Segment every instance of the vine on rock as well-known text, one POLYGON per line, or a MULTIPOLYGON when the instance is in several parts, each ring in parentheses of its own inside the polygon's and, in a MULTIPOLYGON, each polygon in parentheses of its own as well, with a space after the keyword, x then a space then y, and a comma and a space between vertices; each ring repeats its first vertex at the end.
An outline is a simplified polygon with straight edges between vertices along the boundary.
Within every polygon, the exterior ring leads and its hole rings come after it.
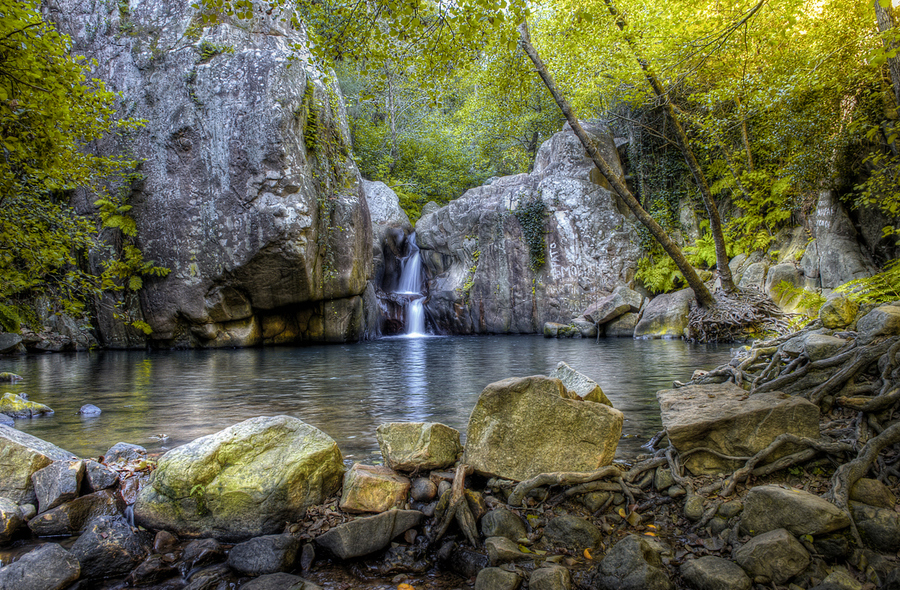
POLYGON ((546 207, 543 201, 537 196, 526 202, 519 204, 514 213, 522 228, 524 237, 529 249, 530 268, 534 271, 540 269, 545 263, 545 235, 544 218, 546 211, 546 207))

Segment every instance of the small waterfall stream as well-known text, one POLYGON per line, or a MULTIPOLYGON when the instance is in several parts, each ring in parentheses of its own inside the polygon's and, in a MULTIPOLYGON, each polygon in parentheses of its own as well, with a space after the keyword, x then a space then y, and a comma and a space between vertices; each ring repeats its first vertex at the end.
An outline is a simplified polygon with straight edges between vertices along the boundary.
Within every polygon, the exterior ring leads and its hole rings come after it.
POLYGON ((406 335, 411 336, 425 336, 424 298, 422 294, 423 284, 423 276, 422 263, 419 249, 416 243, 415 233, 411 233, 408 239, 408 254, 402 261, 399 283, 396 293, 411 296, 406 306, 406 335))

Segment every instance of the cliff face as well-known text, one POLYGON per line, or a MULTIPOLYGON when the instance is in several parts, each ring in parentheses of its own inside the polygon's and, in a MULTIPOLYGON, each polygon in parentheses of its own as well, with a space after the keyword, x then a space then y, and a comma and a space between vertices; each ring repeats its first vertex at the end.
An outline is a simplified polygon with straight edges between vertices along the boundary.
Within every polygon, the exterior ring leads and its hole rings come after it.
MULTIPOLYGON (((608 189, 577 138, 568 127, 548 140, 538 151, 533 173, 500 178, 487 185, 475 188, 447 206, 423 216, 416 224, 417 237, 428 271, 428 299, 425 307, 438 330, 455 333, 539 333, 545 322, 568 322, 618 285, 631 283, 640 253, 631 215, 608 189), (544 212, 537 217, 539 239, 544 242, 544 263, 533 270, 529 239, 524 233, 530 223, 520 208, 536 204, 544 212)), ((619 158, 612 138, 602 128, 586 125, 604 155, 620 171, 619 158)))
MULTIPOLYGON (((138 243, 146 257, 172 270, 166 278, 146 280, 140 295, 140 311, 153 330, 150 338, 163 346, 243 346, 261 343, 356 340, 363 333, 363 295, 372 265, 372 229, 358 171, 349 154, 349 131, 339 91, 324 73, 311 66, 305 36, 274 17, 247 22, 206 25, 189 0, 107 2, 100 0, 51 0, 46 12, 74 42, 74 52, 97 60, 95 75, 122 95, 120 113, 147 122, 129 136, 103 140, 95 148, 108 153, 128 153, 143 160, 141 181, 132 184, 130 202, 138 228, 138 243)), ((107 311, 100 310, 101 337, 109 347, 143 344, 107 311)), ((80 209, 90 210, 89 196, 81 195, 80 209)))

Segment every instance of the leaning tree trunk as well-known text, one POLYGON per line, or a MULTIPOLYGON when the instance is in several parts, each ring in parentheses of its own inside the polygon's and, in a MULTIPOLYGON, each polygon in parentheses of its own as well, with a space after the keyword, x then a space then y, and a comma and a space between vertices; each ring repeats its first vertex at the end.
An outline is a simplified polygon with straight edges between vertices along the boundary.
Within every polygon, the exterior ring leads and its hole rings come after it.
POLYGON ((625 39, 655 94, 662 102, 679 142, 679 146, 698 187, 708 213, 711 233, 715 244, 717 268, 723 290, 729 293, 736 291, 730 267, 720 215, 703 172, 688 141, 687 135, 681 125, 669 96, 647 61, 640 53, 632 38, 625 31, 626 23, 611 0, 604 0, 610 13, 614 17, 616 25, 624 34, 625 39))
POLYGON ((681 250, 672 240, 665 231, 642 207, 621 178, 615 174, 581 126, 571 106, 558 90, 552 77, 531 43, 526 20, 519 27, 520 43, 572 128, 599 170, 615 191, 660 244, 675 263, 692 289, 699 304, 704 307, 712 307, 715 302, 713 296, 687 260, 681 250))

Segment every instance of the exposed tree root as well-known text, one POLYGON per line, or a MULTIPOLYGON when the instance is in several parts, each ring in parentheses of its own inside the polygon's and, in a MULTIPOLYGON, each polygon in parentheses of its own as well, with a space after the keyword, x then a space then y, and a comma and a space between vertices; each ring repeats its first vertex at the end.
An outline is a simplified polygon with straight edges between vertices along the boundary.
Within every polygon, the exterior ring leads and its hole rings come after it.
POLYGON ((768 295, 754 288, 750 288, 731 293, 718 290, 714 293, 715 305, 707 307, 698 306, 690 311, 688 328, 691 338, 701 342, 732 342, 752 333, 761 333, 769 331, 782 332, 787 329, 786 316, 768 295))
POLYGON ((429 540, 429 545, 432 546, 445 535, 451 524, 455 519, 469 543, 474 547, 479 548, 479 535, 474 518, 468 506, 465 495, 465 478, 473 472, 472 466, 461 464, 457 468, 451 491, 449 504, 438 525, 433 531, 433 535, 429 540))
POLYGON ((508 498, 508 503, 513 506, 521 506, 523 501, 529 492, 539 487, 550 485, 568 485, 583 484, 609 478, 620 478, 623 472, 615 465, 609 465, 590 472, 563 472, 543 473, 518 484, 508 498))

